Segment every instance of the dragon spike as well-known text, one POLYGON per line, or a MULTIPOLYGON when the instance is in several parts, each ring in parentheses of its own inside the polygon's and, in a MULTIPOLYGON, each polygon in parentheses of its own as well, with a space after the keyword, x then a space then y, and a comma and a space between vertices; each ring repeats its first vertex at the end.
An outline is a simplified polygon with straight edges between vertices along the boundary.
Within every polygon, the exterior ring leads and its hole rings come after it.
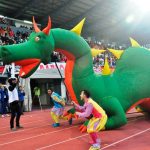
POLYGON ((35 21, 34 16, 33 15, 33 25, 35 32, 40 32, 41 31, 38 27, 35 21))
POLYGON ((102 70, 102 75, 107 75, 111 74, 111 72, 108 62, 107 58, 105 58, 105 62, 103 72, 102 70))
POLYGON ((124 50, 119 50, 111 49, 107 49, 118 59, 120 59, 121 55, 123 54, 124 50))
POLYGON ((73 32, 79 35, 80 35, 85 21, 85 18, 83 19, 72 29, 70 30, 73 32))
POLYGON ((94 57, 100 54, 105 52, 107 50, 101 50, 92 48, 91 51, 93 57, 94 57))
POLYGON ((141 47, 139 43, 132 38, 130 36, 130 39, 132 47, 141 47))
POLYGON ((51 28, 51 19, 49 15, 48 20, 48 22, 47 27, 46 27, 41 31, 43 32, 47 35, 49 35, 49 32, 51 28))

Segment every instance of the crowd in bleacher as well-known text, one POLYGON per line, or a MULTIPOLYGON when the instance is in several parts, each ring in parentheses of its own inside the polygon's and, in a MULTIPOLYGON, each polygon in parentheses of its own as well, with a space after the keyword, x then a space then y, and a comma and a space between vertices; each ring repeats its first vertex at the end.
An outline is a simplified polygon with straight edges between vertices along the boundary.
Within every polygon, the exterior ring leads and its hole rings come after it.
MULTIPOLYGON (((15 22, 14 20, 11 20, 4 17, 0 17, 0 24, 5 24, 9 26, 13 26, 16 27, 15 22)), ((20 28, 25 28, 26 29, 33 30, 33 27, 29 27, 25 25, 20 25, 20 28)))
POLYGON ((0 45, 6 45, 15 44, 22 43, 26 41, 27 41, 27 39, 29 35, 29 34, 28 32, 24 32, 24 33, 19 31, 19 29, 16 33, 10 28, 12 27, 7 26, 9 27, 0 27, 0 45))

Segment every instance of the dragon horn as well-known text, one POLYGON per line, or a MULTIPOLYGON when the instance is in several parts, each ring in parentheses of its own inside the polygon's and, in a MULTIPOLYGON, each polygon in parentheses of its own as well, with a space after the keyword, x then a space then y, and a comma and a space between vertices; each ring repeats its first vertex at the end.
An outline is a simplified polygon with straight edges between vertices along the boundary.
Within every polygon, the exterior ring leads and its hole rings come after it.
POLYGON ((35 21, 34 16, 33 15, 33 25, 35 32, 40 32, 41 31, 38 27, 35 21))
POLYGON ((51 19, 49 15, 48 20, 48 22, 47 27, 46 27, 41 31, 43 32, 47 35, 48 35, 51 28, 51 19))

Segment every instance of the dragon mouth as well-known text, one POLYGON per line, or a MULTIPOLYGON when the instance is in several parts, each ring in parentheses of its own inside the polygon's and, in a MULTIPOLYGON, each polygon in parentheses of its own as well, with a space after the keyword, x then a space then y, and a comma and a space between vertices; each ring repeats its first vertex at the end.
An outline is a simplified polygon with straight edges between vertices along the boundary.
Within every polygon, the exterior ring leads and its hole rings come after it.
POLYGON ((28 77, 35 71, 40 64, 41 60, 39 59, 26 59, 24 60, 17 61, 16 60, 15 65, 21 66, 19 74, 19 76, 23 78, 28 77))

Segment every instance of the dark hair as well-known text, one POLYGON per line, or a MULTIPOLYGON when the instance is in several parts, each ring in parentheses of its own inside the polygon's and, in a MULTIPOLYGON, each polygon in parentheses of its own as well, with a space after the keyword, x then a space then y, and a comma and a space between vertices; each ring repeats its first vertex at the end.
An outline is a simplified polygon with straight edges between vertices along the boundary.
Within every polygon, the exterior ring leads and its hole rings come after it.
POLYGON ((53 88, 48 88, 48 90, 51 90, 53 92, 54 91, 53 88))
POLYGON ((9 84, 12 84, 12 81, 16 80, 18 78, 9 78, 8 81, 9 84))
POLYGON ((84 94, 88 99, 90 96, 90 95, 89 91, 85 90, 83 90, 81 91, 85 93, 84 94))

